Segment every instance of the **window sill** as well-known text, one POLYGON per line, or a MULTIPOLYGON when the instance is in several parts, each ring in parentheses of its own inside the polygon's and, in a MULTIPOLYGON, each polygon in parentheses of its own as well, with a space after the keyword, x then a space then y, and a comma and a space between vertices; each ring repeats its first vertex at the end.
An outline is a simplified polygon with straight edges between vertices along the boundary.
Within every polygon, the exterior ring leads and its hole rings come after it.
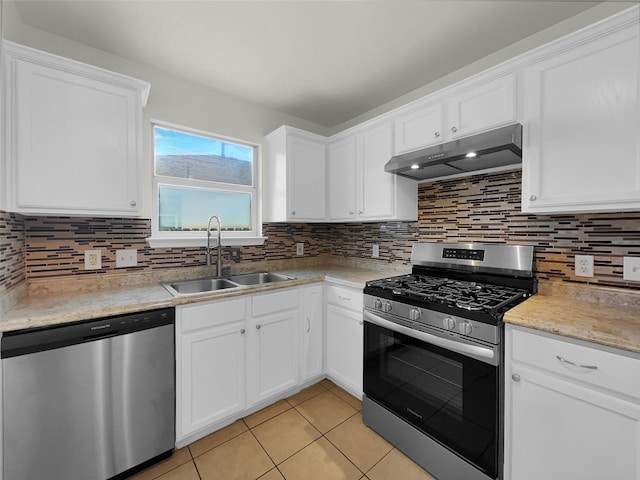
MULTIPOLYGON (((149 237, 145 239, 151 248, 195 247, 206 247, 207 241, 205 237, 149 237)), ((222 238, 222 246, 252 246, 263 245, 267 237, 259 236, 261 237, 234 237, 222 238)), ((217 246, 217 238, 212 235, 211 242, 211 246, 217 246)))

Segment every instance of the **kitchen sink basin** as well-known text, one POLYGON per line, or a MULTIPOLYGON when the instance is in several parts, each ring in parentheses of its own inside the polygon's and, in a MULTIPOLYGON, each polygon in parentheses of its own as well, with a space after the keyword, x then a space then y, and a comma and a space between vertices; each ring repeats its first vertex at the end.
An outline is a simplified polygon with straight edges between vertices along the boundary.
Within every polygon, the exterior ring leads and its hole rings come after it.
POLYGON ((239 285, 226 279, 218 278, 203 278, 205 279, 188 280, 167 284, 165 285, 173 295, 181 295, 208 292, 240 287, 239 285))
POLYGON ((176 282, 162 284, 173 296, 180 296, 192 294, 204 293, 230 289, 237 289, 245 287, 267 284, 289 280, 293 280, 296 278, 281 274, 269 272, 260 272, 234 275, 229 277, 221 278, 214 277, 180 281, 176 282))
POLYGON ((230 280, 238 284, 246 286, 251 285, 258 285, 289 280, 293 280, 295 278, 286 275, 269 272, 262 272, 258 273, 251 273, 235 275, 228 278, 230 280))

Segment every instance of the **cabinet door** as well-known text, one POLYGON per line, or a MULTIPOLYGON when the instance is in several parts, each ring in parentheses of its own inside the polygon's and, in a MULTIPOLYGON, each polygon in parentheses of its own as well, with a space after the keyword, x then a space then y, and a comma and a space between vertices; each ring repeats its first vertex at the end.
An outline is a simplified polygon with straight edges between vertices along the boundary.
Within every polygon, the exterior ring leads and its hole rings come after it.
POLYGON ((323 286, 315 286, 303 289, 301 293, 302 308, 301 329, 302 338, 301 347, 301 382, 322 375, 323 369, 323 286))
POLYGON ((393 153, 392 126, 389 122, 371 129, 358 135, 358 168, 359 174, 358 191, 357 214, 361 220, 374 219, 381 219, 393 217, 395 210, 395 201, 396 175, 391 174, 384 171, 384 166, 390 159, 393 153))
POLYGON ((606 393, 518 364, 512 366, 512 373, 518 381, 508 379, 511 407, 510 423, 511 453, 505 478, 513 480, 531 480, 640 479, 640 405, 606 393))
POLYGON ((242 411, 245 407, 245 322, 236 322, 186 333, 181 336, 180 374, 181 382, 178 386, 178 416, 180 420, 177 431, 178 440, 234 413, 242 411))
POLYGON ((421 106, 406 113, 399 116, 394 122, 395 138, 395 146, 394 151, 395 155, 410 152, 418 149, 437 144, 442 142, 444 138, 443 131, 443 107, 442 103, 438 102, 425 106, 421 106))
POLYGON ((289 135, 287 139, 287 159, 289 171, 287 182, 290 194, 288 198, 288 207, 290 220, 325 220, 325 145, 308 139, 289 135))
POLYGON ((13 146, 10 161, 13 165, 15 210, 27 213, 117 215, 136 216, 140 210, 138 166, 141 160, 140 122, 142 106, 140 92, 117 85, 113 82, 99 79, 100 74, 85 66, 73 66, 84 73, 73 72, 63 60, 58 60, 64 65, 59 69, 45 63, 50 61, 17 59, 8 64, 14 72, 9 83, 10 98, 13 104, 8 137, 13 146))
POLYGON ((357 151, 356 136, 350 136, 344 139, 330 145, 328 155, 328 164, 329 171, 328 182, 329 200, 328 198, 329 212, 329 216, 331 220, 351 220, 355 218, 356 212, 356 199, 357 163, 356 159, 357 151))
POLYGON ((446 136, 449 140, 465 136, 495 127, 516 121, 516 107, 515 74, 511 74, 474 87, 466 88, 461 92, 453 95, 448 99, 447 131, 446 136))
POLYGON ((299 354, 299 339, 297 325, 299 321, 299 314, 297 309, 254 318, 251 323, 249 340, 247 382, 249 386, 249 401, 251 405, 267 399, 298 384, 299 354))
POLYGON ((363 336, 362 313, 342 308, 329 304, 327 307, 326 326, 326 362, 327 374, 329 378, 358 398, 362 398, 363 366, 363 336))
POLYGON ((640 77, 640 44, 637 25, 554 56, 527 69, 525 75, 527 94, 525 100, 525 141, 523 161, 523 183, 522 210, 535 213, 637 210, 640 206, 640 143, 637 136, 640 131, 640 103, 638 94, 640 77))

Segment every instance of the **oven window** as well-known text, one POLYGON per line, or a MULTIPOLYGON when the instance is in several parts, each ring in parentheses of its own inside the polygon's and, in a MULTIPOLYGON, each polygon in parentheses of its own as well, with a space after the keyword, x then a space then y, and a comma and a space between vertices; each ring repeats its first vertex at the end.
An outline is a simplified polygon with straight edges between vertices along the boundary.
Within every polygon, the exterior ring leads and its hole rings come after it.
POLYGON ((463 457, 494 478, 497 473, 498 410, 499 393, 498 388, 498 368, 447 350, 369 323, 365 322, 364 392, 369 398, 378 402, 454 452, 463 457))

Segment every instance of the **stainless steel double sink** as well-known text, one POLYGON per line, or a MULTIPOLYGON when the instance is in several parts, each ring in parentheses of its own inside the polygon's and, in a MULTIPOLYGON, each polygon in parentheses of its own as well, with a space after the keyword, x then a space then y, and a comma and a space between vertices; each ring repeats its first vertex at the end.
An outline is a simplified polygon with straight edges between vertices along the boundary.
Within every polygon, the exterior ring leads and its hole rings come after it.
POLYGON ((296 278, 282 274, 270 272, 260 272, 255 273, 240 274, 222 278, 214 277, 180 281, 171 283, 164 283, 163 286, 174 296, 179 296, 224 290, 235 289, 239 289, 245 287, 261 285, 292 280, 296 278))

